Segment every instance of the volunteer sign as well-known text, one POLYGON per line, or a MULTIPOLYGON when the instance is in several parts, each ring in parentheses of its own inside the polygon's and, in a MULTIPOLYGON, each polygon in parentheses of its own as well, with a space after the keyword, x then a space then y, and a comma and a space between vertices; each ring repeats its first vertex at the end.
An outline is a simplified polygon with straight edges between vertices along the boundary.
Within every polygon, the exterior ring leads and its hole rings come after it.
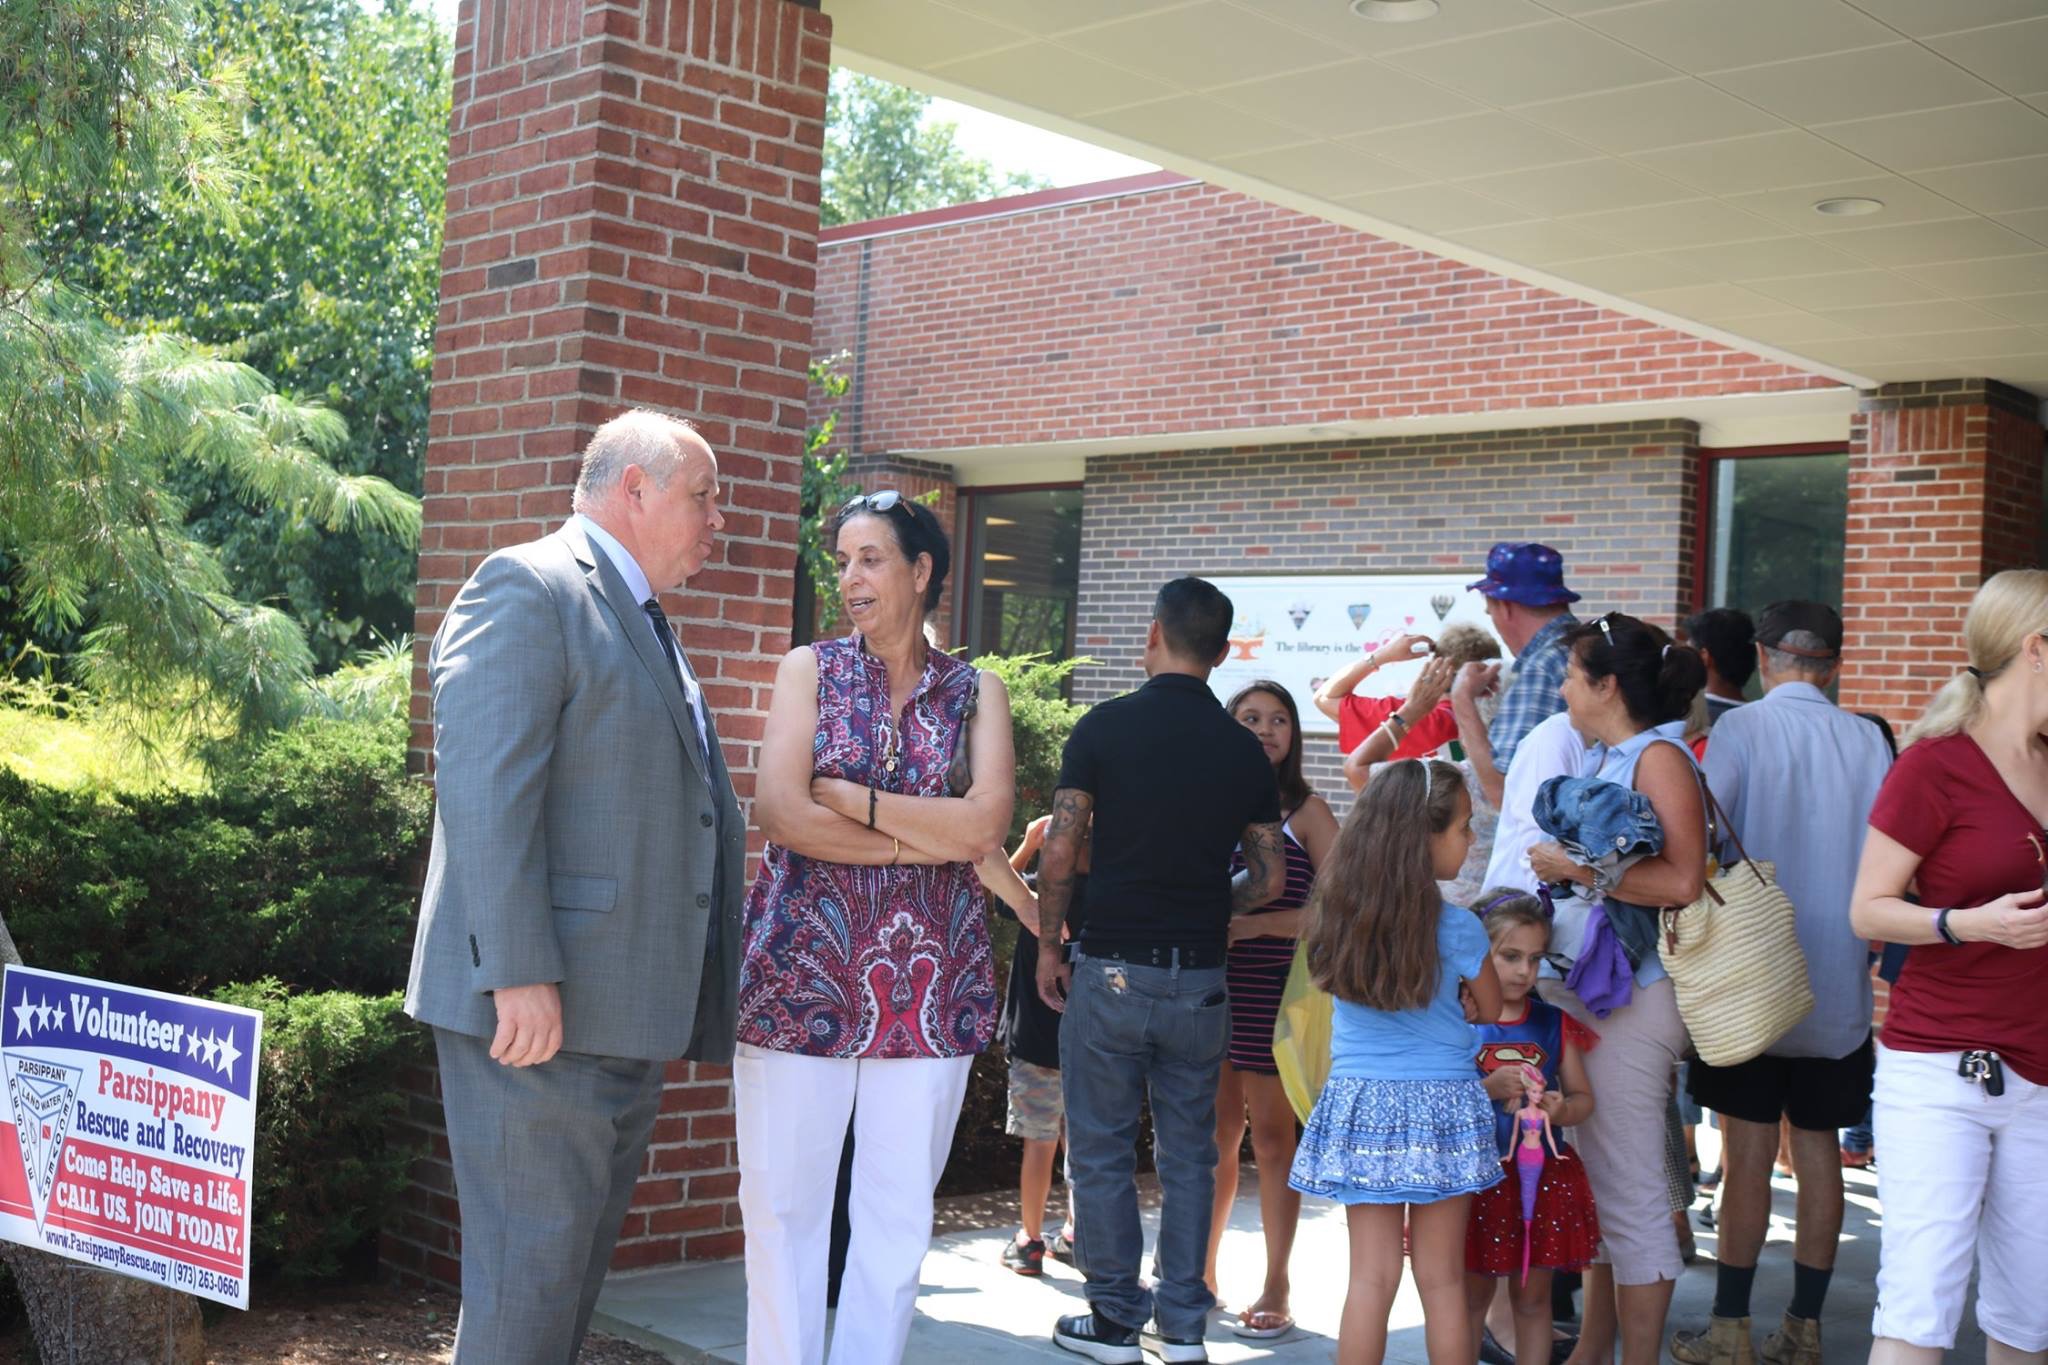
POLYGON ((0 1060, 7 1086, 6 1122, 0 1120, 0 1237, 237 1307, 247 1308, 251 1171, 261 1016, 254 1011, 9 964, 0 993, 0 1060))
MULTIPOLYGON (((1303 733, 1335 735, 1338 727, 1312 706, 1313 693, 1328 677, 1395 636, 1410 632, 1434 637, 1446 624, 1470 624, 1491 633, 1483 597, 1465 586, 1476 576, 1470 573, 1419 575, 1331 575, 1214 577, 1210 581, 1232 601, 1234 620, 1227 657, 1211 674, 1211 687, 1222 701, 1249 682, 1266 677, 1289 688, 1301 714, 1303 733)), ((1358 690, 1365 696, 1404 696, 1420 671, 1419 664, 1394 664, 1371 675, 1358 690)))

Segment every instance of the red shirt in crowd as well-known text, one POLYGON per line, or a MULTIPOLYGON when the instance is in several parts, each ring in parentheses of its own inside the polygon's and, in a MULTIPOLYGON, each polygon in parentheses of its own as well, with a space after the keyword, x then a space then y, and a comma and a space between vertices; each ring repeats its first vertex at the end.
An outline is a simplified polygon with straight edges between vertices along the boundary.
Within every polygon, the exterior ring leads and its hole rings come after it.
MULTIPOLYGON (((1340 699, 1338 720, 1340 753, 1349 754, 1403 705, 1405 699, 1398 697, 1362 697, 1354 694, 1340 699)), ((1390 759, 1426 757, 1457 737, 1457 727, 1450 702, 1446 698, 1422 718, 1393 750, 1390 759)))
MULTIPOLYGON (((1902 753, 1884 782, 1870 816, 1870 825, 1922 857, 1916 874, 1920 899, 1929 909, 1978 907, 2003 895, 2042 887, 2044 870, 2029 836, 2041 840, 2045 833, 1971 737, 1959 734, 1916 743, 1902 753)), ((1887 1048, 1932 1053, 1988 1048, 1999 1053, 2011 1070, 2035 1085, 2048 1085, 2048 1014, 2039 1004, 2048 993, 2048 946, 2024 951, 1986 942, 1914 945, 1892 990, 1882 1039, 1887 1048)))

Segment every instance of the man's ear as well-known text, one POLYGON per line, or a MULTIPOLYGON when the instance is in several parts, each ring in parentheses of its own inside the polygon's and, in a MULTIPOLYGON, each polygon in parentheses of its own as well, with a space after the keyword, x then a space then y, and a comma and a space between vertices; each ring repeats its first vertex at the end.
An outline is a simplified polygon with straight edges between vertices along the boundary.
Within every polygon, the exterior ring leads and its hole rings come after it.
POLYGON ((1147 649, 1155 649, 1161 646, 1163 639, 1163 634, 1160 622, 1155 618, 1149 622, 1147 638, 1147 649))

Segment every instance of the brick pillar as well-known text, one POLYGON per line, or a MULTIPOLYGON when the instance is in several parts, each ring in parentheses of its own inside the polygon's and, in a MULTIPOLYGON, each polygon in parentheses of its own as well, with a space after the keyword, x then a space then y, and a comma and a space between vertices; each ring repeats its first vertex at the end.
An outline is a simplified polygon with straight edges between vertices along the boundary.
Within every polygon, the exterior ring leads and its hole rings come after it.
MULTIPOLYGON (((748 799, 775 660, 787 647, 813 298, 830 25, 812 0, 464 0, 457 27, 442 294, 438 323, 416 629, 420 662, 454 592, 489 551, 547 534, 567 516, 578 454, 596 425, 630 406, 648 406, 693 419, 720 458, 727 521, 719 556, 668 604, 717 711, 736 787, 748 799)), ((733 1122, 724 1069, 673 1067, 649 1161, 613 1264, 622 1267, 736 1253, 739 1243, 733 1122)), ((446 1278, 460 1246, 431 1075, 408 1082, 409 1126, 432 1141, 409 1209, 386 1235, 387 1256, 401 1269, 446 1278)), ((431 736, 423 668, 415 672, 413 758, 423 768, 431 736)))
POLYGON ((1994 380, 1947 380, 1890 384, 1865 397, 1851 427, 1844 584, 1846 662, 1840 701, 1853 709, 1880 712, 1899 728, 1915 719, 1936 689, 1964 665, 1961 622, 1981 581, 2004 568, 2038 566, 2042 547, 2044 433, 2034 398, 1994 380))

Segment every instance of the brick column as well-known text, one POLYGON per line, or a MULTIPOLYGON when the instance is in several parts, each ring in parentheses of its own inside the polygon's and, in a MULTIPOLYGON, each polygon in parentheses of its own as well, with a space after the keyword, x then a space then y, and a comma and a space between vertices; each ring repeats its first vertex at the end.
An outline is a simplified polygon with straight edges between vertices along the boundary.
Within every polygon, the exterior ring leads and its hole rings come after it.
MULTIPOLYGON (((567 516, 578 454, 595 426, 633 405, 692 418, 719 456, 728 524, 715 562, 668 602, 718 713, 736 786, 747 799, 776 658, 787 648, 813 299, 830 24, 811 0, 464 0, 457 26, 442 293, 437 330, 417 620, 419 663, 457 588, 491 550, 549 533, 567 516)), ((733 1123, 724 1069, 673 1067, 648 1164, 613 1264, 623 1267, 735 1253, 739 1246, 733 1123)), ((398 1268, 446 1279, 460 1247, 432 1076, 410 1079, 408 1125, 431 1141, 409 1209, 385 1237, 387 1255, 398 1268)), ((423 768, 431 736, 423 668, 415 671, 413 760, 423 768)))
POLYGON ((1915 719, 1934 691, 1964 665, 1961 622, 1981 581, 2005 568, 2038 566, 2041 555, 2044 433, 2033 397, 1992 380, 1944 380, 1887 385, 1866 397, 1852 420, 1844 580, 1846 664, 1839 695, 1844 706, 1882 713, 1899 728, 1915 719))

